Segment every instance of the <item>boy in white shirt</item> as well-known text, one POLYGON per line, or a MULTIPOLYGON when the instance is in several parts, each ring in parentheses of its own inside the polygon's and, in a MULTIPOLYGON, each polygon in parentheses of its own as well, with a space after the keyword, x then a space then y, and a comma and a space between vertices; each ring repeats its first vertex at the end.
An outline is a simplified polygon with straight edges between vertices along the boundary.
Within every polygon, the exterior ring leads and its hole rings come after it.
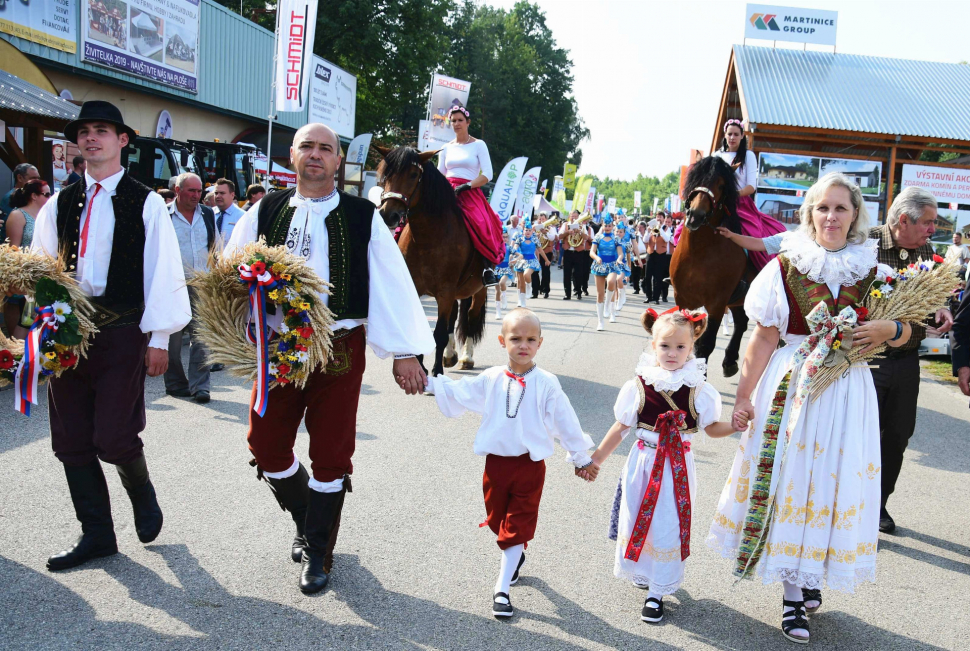
POLYGON ((476 377, 454 381, 442 376, 429 378, 429 385, 443 414, 454 419, 469 410, 481 414, 483 418, 474 443, 475 453, 486 458, 483 486, 488 525, 498 537, 497 543, 502 551, 501 568, 494 590, 493 616, 510 617, 514 614, 508 594, 510 586, 517 581, 519 569, 524 562, 524 548, 534 536, 545 473, 545 459, 552 455, 554 438, 569 454, 567 458, 575 467, 575 474, 591 482, 599 470, 587 452, 594 442, 582 429, 573 409, 556 376, 538 368, 533 360, 542 343, 541 325, 536 315, 528 309, 517 308, 504 317, 499 343, 508 351, 508 365, 489 368, 476 377))

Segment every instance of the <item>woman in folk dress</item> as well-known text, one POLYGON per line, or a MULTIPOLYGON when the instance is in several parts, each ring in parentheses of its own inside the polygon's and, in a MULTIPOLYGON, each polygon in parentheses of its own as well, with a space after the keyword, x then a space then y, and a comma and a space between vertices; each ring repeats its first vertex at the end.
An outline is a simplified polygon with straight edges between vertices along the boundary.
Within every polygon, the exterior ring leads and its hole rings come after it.
POLYGON ((784 583, 782 627, 786 639, 805 644, 809 638, 807 615, 821 607, 821 586, 851 593, 861 582, 874 582, 880 498, 880 462, 879 415, 872 375, 865 363, 857 363, 813 400, 807 394, 808 382, 821 365, 829 347, 824 336, 837 326, 852 327, 852 346, 865 350, 883 343, 896 347, 909 340, 911 326, 891 321, 856 322, 857 313, 876 273, 892 275, 892 270, 877 263, 875 240, 866 242, 869 220, 859 188, 841 174, 828 174, 810 188, 801 210, 801 228, 784 239, 779 257, 766 266, 752 284, 745 302, 746 314, 758 324, 747 349, 735 409, 752 417, 753 427, 742 435, 731 472, 720 498, 707 543, 734 561, 734 576, 749 578, 756 574, 766 583, 784 583), (777 349, 779 337, 788 345, 777 349))

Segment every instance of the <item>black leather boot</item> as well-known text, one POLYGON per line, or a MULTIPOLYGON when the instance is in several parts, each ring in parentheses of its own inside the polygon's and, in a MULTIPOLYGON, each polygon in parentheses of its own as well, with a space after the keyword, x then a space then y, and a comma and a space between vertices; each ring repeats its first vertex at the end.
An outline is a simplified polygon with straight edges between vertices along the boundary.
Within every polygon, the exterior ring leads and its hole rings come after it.
POLYGON ((344 476, 344 489, 334 493, 323 493, 313 490, 309 490, 309 496, 305 531, 307 544, 303 551, 302 568, 300 583, 300 590, 305 594, 313 594, 321 591, 326 587, 332 567, 333 551, 345 494, 350 489, 348 476, 344 476))
POLYGON ((305 532, 309 486, 308 488, 309 475, 304 466, 300 464, 296 473, 292 476, 280 479, 265 477, 282 509, 290 512, 296 526, 296 535, 291 546, 291 559, 298 564, 302 561, 303 551, 306 545, 305 532))
POLYGON ((85 466, 64 466, 69 488, 77 519, 81 524, 82 534, 72 547, 50 557, 47 562, 47 568, 52 571, 69 569, 93 559, 112 555, 118 553, 111 514, 110 499, 105 478, 99 461, 96 459, 85 466))
POLYGON ((127 464, 117 466, 117 470, 122 483, 129 495, 134 513, 135 528, 139 539, 143 543, 149 543, 156 539, 161 530, 163 523, 163 515, 157 500, 155 490, 150 480, 145 457, 141 455, 138 459, 127 464))
POLYGON ((499 281, 494 272, 492 268, 486 267, 483 271, 482 280, 484 287, 492 287, 498 285, 499 281))

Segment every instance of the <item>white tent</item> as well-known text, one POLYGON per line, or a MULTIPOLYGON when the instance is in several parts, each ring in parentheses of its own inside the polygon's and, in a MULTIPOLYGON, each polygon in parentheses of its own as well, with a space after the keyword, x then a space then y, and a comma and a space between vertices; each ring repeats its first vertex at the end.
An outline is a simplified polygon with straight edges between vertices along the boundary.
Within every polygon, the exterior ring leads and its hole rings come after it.
POLYGON ((540 194, 535 194, 533 201, 533 214, 537 215, 541 212, 545 212, 550 215, 554 211, 558 209, 546 200, 544 196, 540 194))

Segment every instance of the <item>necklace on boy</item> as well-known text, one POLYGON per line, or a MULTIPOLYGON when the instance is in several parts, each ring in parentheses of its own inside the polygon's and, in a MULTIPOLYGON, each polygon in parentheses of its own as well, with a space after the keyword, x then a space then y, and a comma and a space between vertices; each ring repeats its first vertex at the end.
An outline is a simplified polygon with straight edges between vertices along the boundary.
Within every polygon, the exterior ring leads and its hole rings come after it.
POLYGON ((513 419, 517 417, 522 402, 524 398, 524 394, 526 385, 524 378, 536 368, 534 364, 529 370, 521 374, 514 373, 509 366, 505 374, 510 379, 507 385, 506 406, 506 412, 507 418, 513 419), (511 413, 511 391, 513 383, 517 383, 522 387, 515 409, 514 413, 511 413))

